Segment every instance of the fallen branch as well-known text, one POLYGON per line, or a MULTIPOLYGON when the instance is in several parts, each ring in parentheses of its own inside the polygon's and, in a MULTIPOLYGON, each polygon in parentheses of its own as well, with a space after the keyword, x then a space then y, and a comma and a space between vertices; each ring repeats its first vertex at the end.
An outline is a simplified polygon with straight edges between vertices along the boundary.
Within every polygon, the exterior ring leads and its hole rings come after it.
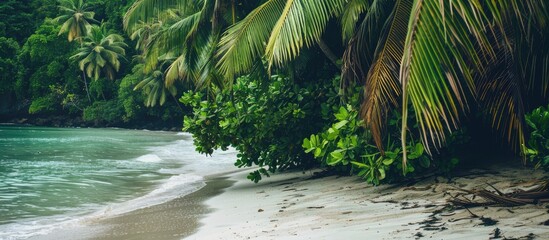
POLYGON ((549 203, 549 182, 544 181, 538 187, 528 190, 519 190, 509 193, 504 193, 491 184, 487 185, 494 190, 490 191, 486 189, 480 190, 471 190, 456 188, 460 191, 466 193, 466 194, 449 195, 453 198, 447 200, 455 206, 465 208, 483 206, 501 205, 504 206, 519 206, 529 204, 549 203), (474 200, 476 196, 483 200, 474 200), (465 195, 473 195, 469 198, 465 197, 465 195))

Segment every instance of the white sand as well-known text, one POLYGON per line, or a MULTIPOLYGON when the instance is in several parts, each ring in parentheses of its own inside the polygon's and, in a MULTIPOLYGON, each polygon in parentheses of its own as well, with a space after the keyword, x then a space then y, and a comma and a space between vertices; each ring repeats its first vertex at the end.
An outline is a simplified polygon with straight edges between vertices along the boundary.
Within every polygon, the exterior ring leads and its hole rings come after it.
POLYGON ((443 209, 447 199, 458 192, 456 188, 472 189, 476 187, 485 188, 487 182, 501 189, 507 189, 512 186, 532 186, 531 180, 543 178, 543 172, 526 169, 495 168, 488 170, 469 171, 450 180, 442 177, 432 177, 421 181, 409 187, 389 185, 374 187, 365 183, 357 177, 339 177, 331 176, 312 180, 313 172, 277 174, 255 185, 245 178, 246 172, 231 174, 229 179, 238 181, 223 193, 205 202, 215 210, 201 220, 202 226, 197 233, 186 239, 391 239, 412 239, 416 238, 435 239, 490 239, 498 228, 501 238, 535 237, 535 239, 549 239, 549 227, 542 224, 549 219, 548 209, 546 205, 531 205, 519 207, 478 207, 470 209, 474 214, 499 221, 493 225, 485 226, 480 218, 475 218, 466 210, 443 209))

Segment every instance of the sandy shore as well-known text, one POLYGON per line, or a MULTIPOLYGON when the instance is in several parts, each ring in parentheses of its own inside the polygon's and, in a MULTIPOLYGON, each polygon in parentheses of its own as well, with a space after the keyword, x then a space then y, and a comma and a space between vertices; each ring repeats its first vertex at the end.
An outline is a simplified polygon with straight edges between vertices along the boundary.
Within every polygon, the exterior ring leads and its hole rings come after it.
POLYGON ((33 240, 58 240, 63 239, 80 240, 117 240, 144 239, 174 240, 186 237, 197 231, 199 224, 199 219, 212 211, 212 209, 207 207, 204 203, 206 199, 220 194, 223 189, 230 186, 235 182, 232 180, 228 180, 228 177, 216 175, 208 177, 205 186, 199 190, 188 195, 183 196, 164 203, 140 209, 109 218, 89 218, 61 229, 57 229, 46 235, 41 235, 31 238, 33 240))
POLYGON ((256 184, 246 179, 247 171, 230 173, 219 176, 209 176, 207 185, 198 191, 162 204, 137 210, 114 217, 91 220, 31 239, 50 240, 73 239, 115 240, 128 239, 255 239, 549 239, 549 205, 530 205, 518 207, 476 207, 468 210, 448 208, 447 200, 459 192, 458 188, 464 189, 485 188, 490 184, 501 190, 511 191, 519 187, 526 188, 534 186, 544 176, 543 172, 520 167, 516 168, 498 168, 471 170, 458 173, 459 177, 447 178, 439 176, 428 177, 411 185, 384 185, 376 187, 367 184, 357 177, 314 177, 313 171, 276 174, 256 184))
POLYGON ((410 186, 395 185, 371 186, 356 177, 340 177, 332 176, 314 179, 312 172, 278 174, 264 180, 258 184, 254 184, 245 178, 246 172, 229 175, 229 179, 236 182, 221 194, 206 201, 207 206, 215 210, 200 221, 202 225, 197 232, 186 239, 424 239, 549 239, 548 205, 530 205, 518 207, 477 207, 466 210, 454 210, 447 207, 447 200, 459 192, 457 188, 467 189, 486 188, 488 183, 502 190, 511 190, 518 186, 529 187, 535 184, 533 180, 543 178, 543 172, 520 167, 481 169, 458 173, 459 177, 449 179, 442 177, 432 177, 424 179, 410 186))

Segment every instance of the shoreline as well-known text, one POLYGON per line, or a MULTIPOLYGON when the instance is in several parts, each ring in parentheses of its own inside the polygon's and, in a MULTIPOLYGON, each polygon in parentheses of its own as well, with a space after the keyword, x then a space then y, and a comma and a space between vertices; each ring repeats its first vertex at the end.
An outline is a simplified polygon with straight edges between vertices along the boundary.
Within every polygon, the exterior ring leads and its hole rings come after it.
POLYGON ((198 190, 187 195, 182 196, 160 204, 136 210, 111 217, 103 218, 86 219, 79 224, 55 231, 45 235, 41 235, 29 238, 32 240, 46 240, 71 239, 115 240, 126 239, 161 239, 172 240, 181 239, 189 236, 197 231, 201 224, 199 220, 212 211, 205 203, 207 199, 217 196, 225 189, 231 186, 236 182, 230 179, 222 173, 211 176, 205 178, 206 185, 198 190))
POLYGON ((182 126, 179 126, 179 124, 171 124, 160 122, 161 124, 156 123, 156 124, 151 123, 146 126, 139 124, 126 124, 128 125, 120 124, 99 124, 81 121, 81 120, 73 122, 68 120, 69 123, 60 123, 64 121, 59 120, 55 123, 51 122, 51 120, 43 120, 42 122, 37 120, 30 120, 23 118, 19 119, 14 119, 0 122, 0 126, 13 126, 36 127, 63 128, 117 128, 131 130, 139 130, 160 131, 181 132, 182 126))
POLYGON ((49 240, 66 239, 118 240, 123 239, 333 239, 497 239, 544 239, 549 229, 549 204, 529 205, 514 207, 479 207, 459 210, 448 208, 447 200, 456 194, 458 188, 464 189, 485 188, 490 184, 503 191, 509 191, 534 186, 535 181, 543 178, 545 173, 528 168, 495 167, 462 171, 454 178, 435 176, 422 179, 410 186, 385 184, 380 186, 372 186, 355 176, 315 176, 314 171, 277 173, 256 184, 246 178, 249 169, 238 169, 205 177, 206 185, 197 191, 161 204, 107 218, 85 221, 77 227, 29 239, 49 240))

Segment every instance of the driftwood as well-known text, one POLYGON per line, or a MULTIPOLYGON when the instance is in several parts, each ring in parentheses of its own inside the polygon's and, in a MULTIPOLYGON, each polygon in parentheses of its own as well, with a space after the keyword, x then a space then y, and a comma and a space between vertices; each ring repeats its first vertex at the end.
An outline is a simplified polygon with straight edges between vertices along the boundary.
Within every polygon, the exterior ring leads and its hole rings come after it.
POLYGON ((454 196, 450 195, 452 198, 448 200, 452 204, 457 207, 462 207, 467 208, 471 207, 500 205, 501 206, 519 206, 529 204, 537 204, 549 202, 549 182, 545 181, 538 185, 538 187, 528 190, 519 190, 508 193, 504 193, 496 188, 492 185, 488 184, 493 191, 490 191, 486 189, 476 190, 456 189, 462 192, 454 196))

